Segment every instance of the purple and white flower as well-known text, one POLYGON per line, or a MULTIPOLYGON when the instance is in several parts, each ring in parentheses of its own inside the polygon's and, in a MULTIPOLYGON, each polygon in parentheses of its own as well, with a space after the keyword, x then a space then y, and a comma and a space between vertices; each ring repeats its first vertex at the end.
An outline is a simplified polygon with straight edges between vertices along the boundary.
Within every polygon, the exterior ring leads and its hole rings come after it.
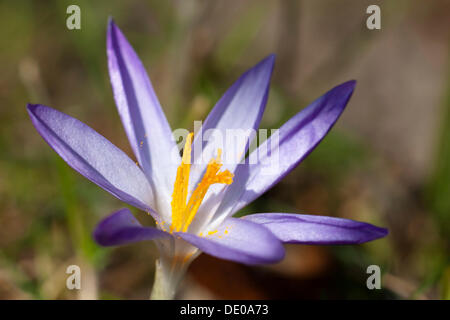
MULTIPOLYGON (((61 112, 40 104, 29 104, 27 108, 33 124, 44 139, 72 168, 122 201, 149 213, 156 221, 156 227, 142 226, 128 209, 121 209, 102 220, 94 231, 94 238, 101 246, 114 246, 149 240, 155 241, 160 252, 153 297, 173 298, 178 283, 190 262, 201 252, 220 258, 252 265, 278 262, 284 257, 283 243, 328 245, 333 244, 358 244, 387 236, 387 230, 367 223, 338 218, 288 213, 258 213, 239 218, 232 218, 235 213, 267 191, 300 163, 322 140, 342 113, 354 90, 355 81, 346 82, 327 92, 289 120, 279 129, 276 146, 279 158, 276 174, 260 174, 273 153, 263 152, 256 163, 221 163, 221 150, 216 150, 198 136, 188 135, 182 155, 172 153, 177 146, 166 118, 142 63, 118 27, 110 20, 107 36, 108 66, 115 99, 120 116, 133 151, 137 159, 136 163, 105 138, 85 124, 61 112), (190 158, 200 146, 202 159, 212 159, 206 163, 190 158)), ((257 130, 266 105, 275 57, 270 55, 245 73, 228 89, 204 121, 202 130, 215 129, 223 132, 228 129, 257 130)), ((259 148, 270 151, 272 147, 270 136, 259 148)))

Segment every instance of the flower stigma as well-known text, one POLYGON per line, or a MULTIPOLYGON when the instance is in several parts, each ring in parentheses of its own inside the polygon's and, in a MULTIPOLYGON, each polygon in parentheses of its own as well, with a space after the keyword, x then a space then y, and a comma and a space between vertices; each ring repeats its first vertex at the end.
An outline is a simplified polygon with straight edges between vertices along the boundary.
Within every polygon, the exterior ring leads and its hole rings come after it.
POLYGON ((190 196, 189 201, 187 201, 189 180, 191 161, 191 149, 193 133, 188 133, 183 151, 181 164, 178 168, 172 196, 171 208, 172 210, 172 223, 170 229, 170 233, 177 232, 187 232, 189 226, 193 220, 210 186, 214 184, 225 184, 230 185, 233 181, 234 175, 228 170, 219 172, 222 166, 221 157, 222 150, 218 149, 216 158, 212 158, 208 164, 205 172, 201 180, 190 196))

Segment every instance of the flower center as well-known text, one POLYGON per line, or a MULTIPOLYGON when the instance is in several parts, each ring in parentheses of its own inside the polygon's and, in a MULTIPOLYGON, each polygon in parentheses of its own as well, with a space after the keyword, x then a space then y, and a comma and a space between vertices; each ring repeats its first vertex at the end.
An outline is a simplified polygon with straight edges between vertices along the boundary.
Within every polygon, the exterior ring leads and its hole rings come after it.
POLYGON ((186 139, 181 163, 178 168, 172 196, 171 209, 172 207, 172 224, 170 228, 170 232, 177 232, 181 231, 186 232, 189 226, 193 220, 210 186, 214 184, 226 184, 228 185, 232 183, 233 174, 227 170, 220 172, 219 171, 222 166, 221 159, 221 149, 218 149, 218 153, 217 157, 210 160, 207 166, 206 171, 201 180, 190 196, 189 201, 187 201, 189 180, 191 160, 191 149, 193 133, 189 133, 186 139))

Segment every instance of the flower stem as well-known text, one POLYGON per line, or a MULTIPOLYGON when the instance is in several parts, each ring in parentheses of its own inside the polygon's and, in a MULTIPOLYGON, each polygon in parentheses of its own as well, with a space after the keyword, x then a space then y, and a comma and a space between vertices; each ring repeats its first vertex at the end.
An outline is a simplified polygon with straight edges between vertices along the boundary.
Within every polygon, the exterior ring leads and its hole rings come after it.
POLYGON ((153 287, 150 297, 151 300, 170 300, 174 298, 176 287, 173 282, 169 275, 164 268, 160 260, 156 260, 155 267, 155 275, 153 287))

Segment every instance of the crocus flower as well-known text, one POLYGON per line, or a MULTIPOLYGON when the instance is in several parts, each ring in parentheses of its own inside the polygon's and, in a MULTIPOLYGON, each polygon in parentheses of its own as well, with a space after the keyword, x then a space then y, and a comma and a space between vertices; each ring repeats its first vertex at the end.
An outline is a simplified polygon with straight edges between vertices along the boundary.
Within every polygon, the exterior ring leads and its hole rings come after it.
MULTIPOLYGON (((161 255, 156 264, 156 272, 153 298, 172 298, 183 274, 190 262, 202 252, 220 258, 251 265, 279 262, 284 256, 283 242, 314 245, 357 244, 387 236, 387 230, 370 224, 340 218, 288 213, 258 213, 239 218, 232 218, 235 213, 267 191, 301 162, 321 141, 342 113, 354 90, 355 81, 350 81, 333 88, 290 119, 278 131, 278 144, 273 144, 270 137, 248 156, 263 150, 255 163, 222 163, 221 152, 197 135, 189 134, 186 138, 182 156, 174 150, 177 146, 171 130, 142 63, 118 27, 110 20, 107 35, 107 50, 109 73, 117 107, 137 163, 105 138, 85 124, 61 112, 41 104, 28 104, 28 111, 34 126, 47 143, 75 170, 119 199, 152 215, 156 222, 156 227, 142 226, 127 208, 121 209, 102 220, 94 230, 94 238, 101 246, 114 246, 149 240, 155 241, 161 255), (264 169, 277 147, 278 156, 276 173, 263 174, 264 169), (199 147, 201 159, 212 159, 209 161, 197 161, 199 147)), ((243 74, 223 95, 203 123, 202 130, 214 129, 224 132, 228 129, 258 129, 266 104, 275 57, 271 55, 243 74)))

